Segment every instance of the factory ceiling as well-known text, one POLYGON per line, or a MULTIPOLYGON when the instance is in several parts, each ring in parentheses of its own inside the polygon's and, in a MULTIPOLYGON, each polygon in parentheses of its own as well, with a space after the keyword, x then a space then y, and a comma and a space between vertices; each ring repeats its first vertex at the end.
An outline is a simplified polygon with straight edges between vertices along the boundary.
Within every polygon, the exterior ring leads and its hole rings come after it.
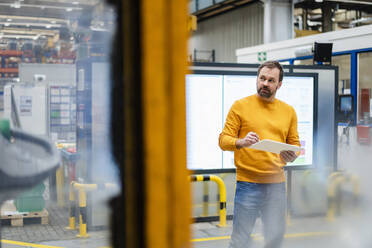
POLYGON ((78 26, 84 26, 88 28, 104 29, 104 24, 99 20, 93 21, 97 14, 102 8, 103 0, 0 0, 0 37, 2 40, 11 39, 31 39, 36 40, 40 38, 46 38, 51 36, 56 37, 56 34, 61 34, 61 37, 71 38, 68 34, 71 30, 76 31, 78 26))
POLYGON ((196 11, 197 12, 191 13, 196 16, 197 16, 198 21, 201 21, 209 18, 223 13, 246 5, 252 3, 259 1, 257 0, 226 0, 224 1, 220 1, 206 8, 201 9, 196 11))
POLYGON ((309 9, 316 9, 321 8, 326 5, 328 5, 332 8, 336 10, 340 9, 349 10, 357 10, 362 11, 368 13, 372 13, 372 1, 370 0, 357 1, 347 0, 304 0, 302 1, 295 1, 294 7, 296 8, 309 9))

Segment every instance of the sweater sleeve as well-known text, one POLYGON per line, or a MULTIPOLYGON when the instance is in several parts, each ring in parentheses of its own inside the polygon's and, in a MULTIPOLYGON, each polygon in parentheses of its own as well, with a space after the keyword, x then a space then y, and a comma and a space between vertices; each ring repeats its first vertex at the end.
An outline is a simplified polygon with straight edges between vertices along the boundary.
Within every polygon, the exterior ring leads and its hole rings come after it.
POLYGON ((231 108, 226 118, 225 124, 223 129, 220 135, 219 136, 219 145, 222 150, 227 151, 233 151, 238 150, 236 147, 236 141, 238 138, 238 136, 241 124, 241 121, 239 117, 236 112, 235 105, 235 103, 231 108))
POLYGON ((286 143, 293 145, 300 146, 299 135, 298 136, 297 123, 297 116, 295 111, 292 107, 292 116, 290 125, 289 130, 286 141, 286 143))

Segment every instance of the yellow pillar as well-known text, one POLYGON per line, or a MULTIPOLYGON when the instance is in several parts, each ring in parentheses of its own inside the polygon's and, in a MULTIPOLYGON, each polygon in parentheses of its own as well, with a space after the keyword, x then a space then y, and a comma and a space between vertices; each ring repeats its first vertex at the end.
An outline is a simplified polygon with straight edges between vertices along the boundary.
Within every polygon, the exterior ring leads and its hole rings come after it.
POLYGON ((152 247, 166 248, 189 247, 191 215, 190 196, 190 186, 187 180, 186 157, 185 79, 187 55, 186 49, 187 33, 187 0, 141 0, 141 7, 142 73, 143 82, 142 86, 143 102, 144 156, 146 188, 145 224, 146 228, 145 237, 146 243, 152 247))
POLYGON ((223 181, 220 177, 213 175, 212 176, 211 174, 210 179, 216 182, 218 186, 219 190, 220 198, 219 206, 220 224, 217 226, 221 227, 225 227, 226 225, 226 190, 225 185, 223 181))
POLYGON ((328 203, 327 220, 329 221, 333 221, 334 219, 335 214, 336 210, 336 192, 337 190, 344 181, 345 183, 345 178, 343 177, 338 177, 334 179, 333 179, 331 183, 328 187, 328 203))
POLYGON ((74 187, 74 182, 71 182, 69 189, 69 205, 70 203, 69 210, 69 226, 65 228, 67 229, 72 230, 75 230, 75 224, 76 220, 75 219, 76 201, 74 187))
POLYGON ((89 236, 87 233, 87 214, 86 197, 86 193, 84 189, 80 188, 79 189, 79 233, 77 236, 77 237, 82 238, 90 237, 89 236))
POLYGON ((64 193, 64 173, 63 166, 61 166, 57 169, 56 174, 56 183, 57 199, 57 203, 59 207, 63 207, 65 206, 64 193))
POLYGON ((207 181, 203 182, 203 202, 202 206, 203 206, 202 216, 208 216, 209 214, 209 182, 205 182, 207 181))

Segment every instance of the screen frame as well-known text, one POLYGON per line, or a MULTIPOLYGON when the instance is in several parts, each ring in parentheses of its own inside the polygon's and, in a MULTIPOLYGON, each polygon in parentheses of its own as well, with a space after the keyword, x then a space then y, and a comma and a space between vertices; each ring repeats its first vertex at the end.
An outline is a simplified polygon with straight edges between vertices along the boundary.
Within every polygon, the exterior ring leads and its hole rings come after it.
MULTIPOLYGON (((285 166, 283 170, 294 170, 292 169, 301 170, 312 169, 316 167, 317 161, 317 135, 318 113, 318 74, 316 73, 288 72, 284 71, 284 79, 286 76, 295 77, 312 77, 313 79, 313 137, 313 143, 312 164, 306 165, 297 165, 285 166)), ((200 64, 196 64, 193 66, 198 66, 199 68, 194 70, 190 70, 186 75, 198 74, 201 75, 238 75, 257 76, 257 71, 246 71, 234 70, 230 64, 221 64, 221 70, 214 70, 219 68, 213 63, 213 70, 211 67, 207 66, 206 70, 200 69, 200 64), (230 70, 223 70, 227 68, 230 70)), ((236 172, 235 168, 208 169, 202 169, 194 170, 187 168, 192 174, 200 174, 223 173, 227 173, 236 172)), ((251 68, 255 68, 258 69, 258 65, 251 65, 251 68)))
POLYGON ((345 113, 343 112, 350 113, 354 113, 354 102, 353 95, 349 94, 344 94, 346 95, 339 95, 338 98, 338 111, 341 113, 345 113), (344 111, 341 109, 342 103, 342 99, 345 98, 350 98, 351 100, 351 110, 349 111, 344 111))

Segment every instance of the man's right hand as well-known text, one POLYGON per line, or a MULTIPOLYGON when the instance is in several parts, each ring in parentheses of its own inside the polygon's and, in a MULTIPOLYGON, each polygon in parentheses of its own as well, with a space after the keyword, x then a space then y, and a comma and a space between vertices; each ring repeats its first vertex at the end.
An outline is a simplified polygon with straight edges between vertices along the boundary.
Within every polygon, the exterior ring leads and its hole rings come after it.
POLYGON ((245 137, 236 141, 236 147, 239 149, 244 147, 248 147, 255 143, 259 142, 259 136, 254 132, 249 132, 245 137))

